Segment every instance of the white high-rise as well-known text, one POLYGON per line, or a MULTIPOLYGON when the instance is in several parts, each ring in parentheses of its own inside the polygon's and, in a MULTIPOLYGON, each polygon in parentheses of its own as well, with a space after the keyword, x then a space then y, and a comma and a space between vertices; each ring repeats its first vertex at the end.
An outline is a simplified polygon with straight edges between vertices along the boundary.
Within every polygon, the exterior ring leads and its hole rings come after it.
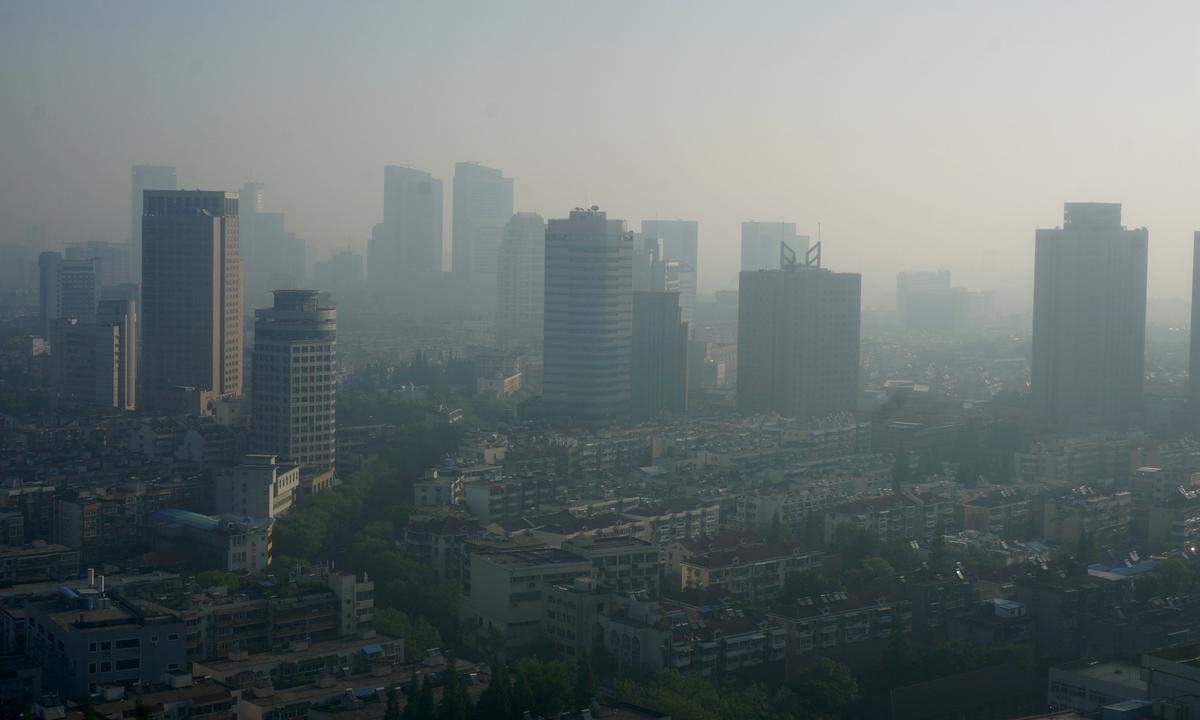
POLYGON ((548 415, 585 422, 596 422, 629 415, 631 386, 633 291, 632 280, 633 236, 627 232, 624 220, 611 220, 595 206, 590 209, 574 209, 567 219, 550 219, 546 234, 546 256, 543 399, 548 415))
POLYGON ((496 330, 498 343, 502 347, 520 347, 533 354, 541 354, 544 316, 544 299, 546 224, 542 217, 535 213, 516 213, 504 228, 497 259, 496 330))

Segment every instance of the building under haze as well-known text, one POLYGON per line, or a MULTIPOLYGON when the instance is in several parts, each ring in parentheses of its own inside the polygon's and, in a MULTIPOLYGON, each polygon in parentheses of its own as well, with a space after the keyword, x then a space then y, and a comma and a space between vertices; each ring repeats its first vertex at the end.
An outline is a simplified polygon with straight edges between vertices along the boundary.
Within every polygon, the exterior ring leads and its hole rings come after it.
POLYGON ((696 299, 700 278, 700 272, 698 248, 698 222, 693 220, 642 220, 642 234, 647 237, 658 237, 662 244, 662 258, 667 266, 667 274, 671 280, 672 290, 679 292, 683 320, 690 325, 694 318, 696 299))
POLYGON ((137 318, 135 301, 129 300, 100 301, 95 323, 84 323, 74 318, 59 318, 53 322, 50 333, 51 345, 51 388, 57 401, 92 406, 101 411, 132 411, 136 409, 137 378, 137 318))
POLYGON ((384 170, 384 219, 373 234, 368 250, 367 274, 371 292, 383 303, 405 300, 414 304, 404 309, 414 311, 418 302, 423 301, 428 305, 430 289, 441 283, 443 242, 443 183, 427 172, 403 166, 388 165, 384 170))
POLYGON ((141 270, 143 257, 142 244, 142 226, 144 191, 149 190, 173 190, 177 188, 176 168, 172 166, 136 165, 132 170, 131 215, 131 245, 129 251, 129 268, 128 277, 131 282, 141 282, 141 270))
POLYGON ((808 249, 809 237, 797 235, 795 223, 746 221, 741 225, 741 271, 748 271, 778 269, 780 265, 780 243, 785 243, 796 252, 797 257, 804 257, 808 249))
POLYGON ((743 414, 770 413, 805 419, 821 417, 833 412, 853 410, 857 404, 860 334, 861 275, 852 273, 835 273, 818 266, 790 265, 782 269, 742 272, 739 279, 737 361, 737 409, 743 414))
POLYGON ((242 394, 243 302, 242 269, 239 251, 238 196, 237 192, 149 190, 145 192, 142 228, 142 402, 152 406, 165 406, 179 387, 211 392, 215 398, 237 398, 242 394))
POLYGON ((902 325, 909 330, 928 332, 952 332, 964 329, 967 323, 970 309, 970 295, 965 288, 951 286, 951 275, 949 270, 941 269, 934 271, 909 271, 898 273, 896 296, 897 317, 902 325))
POLYGON ((314 286, 321 291, 332 293, 339 306, 348 302, 356 304, 362 300, 365 278, 363 255, 350 249, 342 249, 326 259, 315 262, 313 272, 314 286))
POLYGON ((39 310, 43 337, 48 338, 55 321, 61 318, 73 318, 86 325, 94 324, 100 294, 100 286, 97 279, 96 261, 92 259, 76 260, 66 260, 59 252, 44 252, 39 255, 39 310))
POLYGON ((631 379, 631 408, 633 417, 639 419, 661 415, 684 413, 687 408, 687 366, 688 332, 687 324, 682 321, 678 292, 639 292, 633 294, 633 329, 631 379))
POLYGON ((1042 418, 1060 428, 1117 428, 1125 426, 1141 408, 1144 373, 1148 237, 1147 229, 1125 229, 1121 224, 1121 205, 1106 203, 1066 203, 1063 228, 1036 230, 1031 390, 1036 409, 1042 418))
POLYGON ((553 416, 587 422, 627 417, 630 411, 633 301, 632 274, 633 239, 622 220, 611 220, 595 206, 590 209, 575 208, 567 219, 550 219, 546 233, 543 397, 546 411, 553 416))
POLYGON ((85 243, 68 245, 65 249, 65 259, 73 261, 94 260, 97 286, 101 289, 129 283, 129 245, 99 241, 90 241, 85 243))
POLYGON ((501 347, 520 347, 535 355, 541 354, 544 316, 546 225, 542 217, 535 213, 516 213, 509 221, 503 230, 499 253, 496 304, 496 331, 498 343, 501 347))
POLYGON ((336 389, 337 367, 336 338, 336 310, 323 304, 320 293, 314 290, 276 290, 273 307, 256 310, 252 392, 252 443, 254 451, 274 455, 282 461, 300 465, 302 482, 307 491, 325 485, 334 470, 336 454, 336 389))
POLYGON ((514 181, 504 176, 501 171, 471 162, 460 162, 455 165, 453 185, 452 232, 452 265, 458 288, 467 295, 472 307, 479 309, 492 302, 495 296, 497 279, 497 256, 503 231, 513 214, 514 202, 514 181))

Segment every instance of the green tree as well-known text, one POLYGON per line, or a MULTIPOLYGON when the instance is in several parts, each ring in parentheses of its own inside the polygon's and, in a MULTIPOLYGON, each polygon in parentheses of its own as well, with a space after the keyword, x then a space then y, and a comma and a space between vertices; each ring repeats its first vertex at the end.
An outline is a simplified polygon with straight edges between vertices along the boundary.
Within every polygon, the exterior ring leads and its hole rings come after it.
POLYGON ((402 716, 399 704, 397 691, 395 686, 388 686, 386 693, 386 707, 384 715, 384 720, 401 720, 402 716))
POLYGON ((577 661, 573 691, 573 696, 575 709, 581 709, 589 706, 596 695, 596 687, 595 678, 592 672, 590 658, 585 656, 577 661))
POLYGON ((511 686, 506 665, 494 657, 490 663, 492 670, 492 677, 489 686, 481 693, 476 708, 476 720, 510 720, 514 717, 514 713, 511 695, 511 686))
POLYGON ((833 717, 839 715, 844 708, 859 697, 858 684, 847 667, 828 658, 822 658, 804 672, 795 687, 796 694, 816 715, 833 717))
POLYGON ((445 671, 445 682, 438 711, 438 720, 467 720, 471 710, 471 703, 465 679, 458 673, 456 659, 452 656, 448 656, 445 671))
POLYGON ((135 705, 135 720, 149 720, 151 713, 149 708, 143 704, 141 697, 139 696, 135 705))

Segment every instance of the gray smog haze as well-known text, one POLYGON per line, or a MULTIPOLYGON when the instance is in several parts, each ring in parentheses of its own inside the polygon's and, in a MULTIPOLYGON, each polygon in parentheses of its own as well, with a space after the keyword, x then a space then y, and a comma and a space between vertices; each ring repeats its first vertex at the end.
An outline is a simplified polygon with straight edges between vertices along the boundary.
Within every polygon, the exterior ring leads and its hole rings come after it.
POLYGON ((1200 3, 588 2, 356 3, 0 2, 0 240, 41 223, 52 242, 127 239, 130 166, 143 163, 178 165, 181 186, 236 190, 250 178, 267 183, 267 202, 321 253, 348 244, 360 249, 381 216, 383 165, 410 163, 450 182, 455 160, 478 160, 516 178, 517 208, 560 218, 572 207, 595 202, 635 228, 641 219, 682 217, 700 220, 704 292, 736 284, 739 224, 743 219, 790 220, 814 235, 821 222, 827 266, 863 273, 869 302, 891 290, 896 270, 943 266, 976 288, 1030 284, 1034 227, 1059 225, 1064 201, 1121 201, 1126 225, 1150 228, 1152 297, 1187 294, 1193 229, 1200 227, 1197 131, 1200 3))

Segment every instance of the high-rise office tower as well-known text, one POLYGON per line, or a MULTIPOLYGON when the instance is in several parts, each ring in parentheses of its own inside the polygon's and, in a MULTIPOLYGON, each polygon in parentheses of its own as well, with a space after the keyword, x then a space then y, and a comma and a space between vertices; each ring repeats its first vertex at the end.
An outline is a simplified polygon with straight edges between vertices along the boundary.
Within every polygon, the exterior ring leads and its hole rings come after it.
POLYGON ((145 192, 142 231, 143 248, 142 331, 142 404, 153 406, 164 404, 172 391, 183 386, 211 392, 218 398, 236 398, 242 394, 243 300, 242 266, 239 251, 238 196, 237 192, 149 190, 145 192))
POLYGON ((741 252, 741 271, 778 269, 780 265, 780 242, 785 243, 796 252, 798 257, 804 257, 807 252, 809 244, 808 236, 797 235, 795 223, 746 221, 742 223, 741 252))
POLYGON ((630 233, 633 243, 632 268, 633 288, 635 292, 661 292, 666 291, 667 275, 666 264, 663 258, 662 240, 656 237, 647 236, 643 233, 630 233))
POLYGON ((309 490, 318 479, 333 472, 336 454, 336 309, 322 305, 320 293, 314 290, 279 290, 274 292, 273 307, 256 310, 252 392, 252 442, 254 451, 276 455, 283 461, 300 464, 302 484, 309 490))
POLYGON ((141 283, 142 254, 142 225, 144 194, 145 190, 173 190, 177 188, 176 170, 173 166, 136 165, 132 170, 131 223, 131 245, 129 251, 129 267, 128 278, 130 282, 141 283))
POLYGON ((136 409, 136 307, 134 301, 121 301, 101 301, 95 324, 85 324, 74 318, 58 318, 53 322, 51 330, 51 385, 57 400, 93 406, 100 410, 131 411, 136 409))
POLYGON ((68 245, 65 249, 65 259, 73 261, 82 261, 91 260, 95 262, 97 286, 101 289, 129 283, 129 249, 128 245, 98 241, 90 241, 85 243, 68 245))
POLYGON ((100 286, 97 280, 96 263, 93 259, 79 260, 66 260, 59 252, 44 252, 39 255, 39 309, 44 337, 48 338, 55 320, 65 317, 77 319, 81 324, 90 325, 95 322, 96 310, 100 295, 100 286))
POLYGON ((443 238, 443 183, 427 172, 403 166, 386 166, 384 172, 384 218, 368 249, 368 279, 372 292, 382 301, 428 298, 428 290, 435 284, 441 282, 443 238))
POLYGON ((1148 237, 1147 229, 1125 229, 1121 224, 1121 204, 1097 203, 1066 203, 1063 228, 1036 230, 1031 390, 1036 410, 1043 419, 1063 429, 1123 428, 1141 408, 1144 373, 1148 237))
POLYGON ((854 410, 857 402, 860 331, 861 275, 850 273, 835 273, 815 265, 789 265, 782 269, 741 272, 739 282, 737 365, 737 408, 742 414, 771 413, 803 419, 818 418, 833 412, 854 410))
POLYGON ((323 292, 331 293, 336 300, 337 305, 342 306, 346 303, 357 304, 364 298, 364 280, 365 276, 363 255, 350 249, 344 249, 327 258, 314 263, 313 275, 315 288, 323 292))
POLYGON ((632 337, 632 235, 626 232, 624 220, 611 220, 595 206, 590 209, 575 208, 566 219, 550 219, 546 232, 543 399, 548 415, 586 422, 595 422, 628 415, 630 409, 632 337))
POLYGON ((507 348, 520 347, 533 354, 541 354, 544 316, 546 224, 542 217, 535 213, 524 212, 513 215, 504 228, 497 261, 498 275, 496 306, 496 331, 499 346, 507 348))
POLYGON ((513 214, 514 202, 514 184, 511 178, 504 177, 501 171, 471 162, 460 162, 455 165, 453 187, 452 264, 458 287, 470 294, 473 306, 490 303, 495 296, 498 251, 503 231, 513 214))
POLYGON ((682 321, 678 292, 635 292, 633 298, 633 327, 631 383, 632 391, 632 413, 635 418, 648 418, 663 414, 685 412, 687 405, 687 324, 682 321))
POLYGON ((898 273, 896 299, 897 316, 903 326, 910 330, 929 332, 951 332, 961 330, 966 327, 970 305, 970 296, 965 288, 951 286, 951 275, 947 269, 932 271, 907 271, 898 273))
POLYGON ((700 277, 700 271, 698 249, 698 222, 689 220, 642 220, 642 234, 648 237, 657 237, 662 240, 663 260, 669 264, 675 261, 674 265, 668 270, 668 274, 675 276, 674 287, 680 294, 680 304, 684 321, 690 324, 693 320, 700 277))
POLYGON ((1193 313, 1190 330, 1189 379, 1189 403, 1193 429, 1200 428, 1200 231, 1194 232, 1192 288, 1192 308, 1197 308, 1193 313))

